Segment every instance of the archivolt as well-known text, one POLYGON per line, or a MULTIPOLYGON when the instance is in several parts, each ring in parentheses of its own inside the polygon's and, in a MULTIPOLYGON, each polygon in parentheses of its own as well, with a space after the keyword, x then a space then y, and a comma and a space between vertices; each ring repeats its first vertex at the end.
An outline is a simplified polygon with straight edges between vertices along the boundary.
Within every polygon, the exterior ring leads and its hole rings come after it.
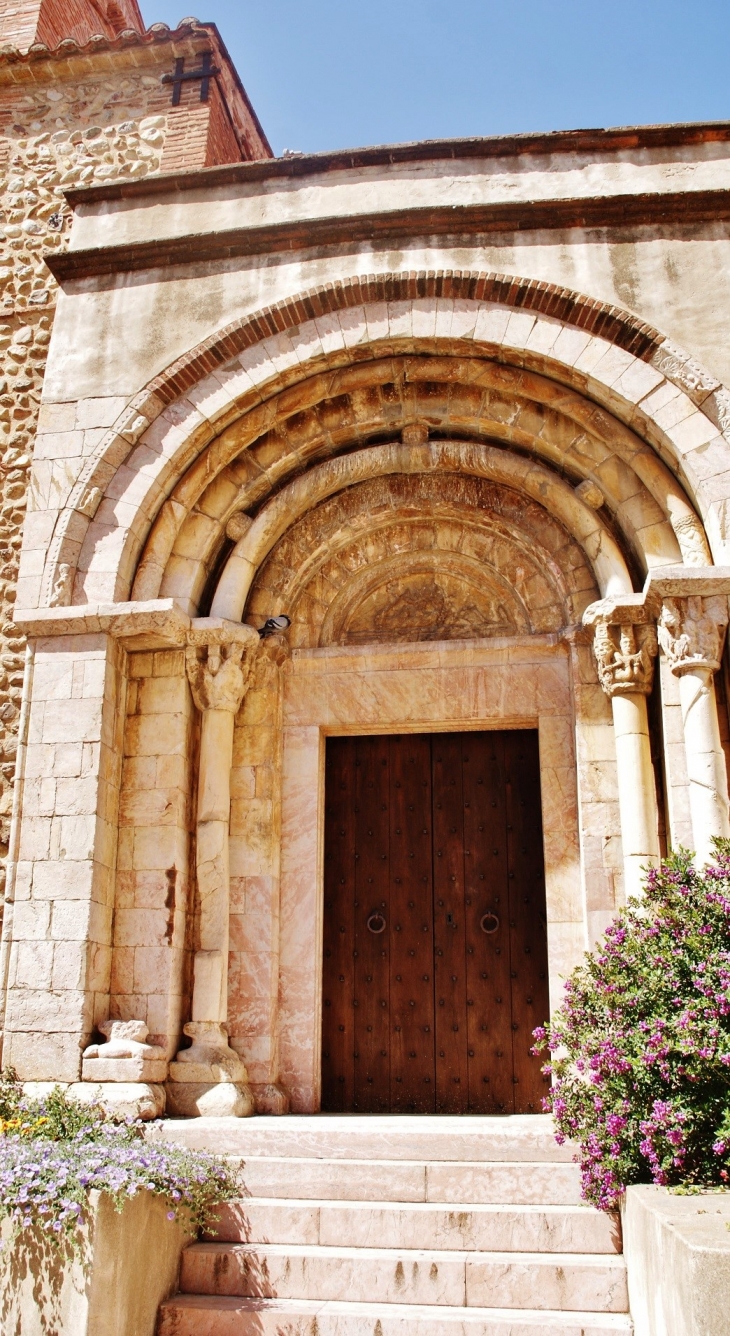
POLYGON ((535 462, 492 447, 454 442, 418 445, 392 444, 373 446, 319 465, 286 486, 267 504, 229 557, 213 600, 211 615, 240 621, 257 570, 287 528, 322 499, 366 479, 390 474, 461 473, 490 479, 512 488, 541 503, 582 547, 594 571, 602 596, 631 592, 632 584, 620 548, 594 511, 584 504, 568 485, 549 470, 535 462))
MULTIPOLYGON (((711 448, 727 413, 726 395, 716 381, 631 315, 546 286, 492 275, 389 275, 359 280, 288 300, 280 309, 245 318, 245 352, 234 330, 222 332, 154 382, 134 401, 85 468, 56 527, 43 582, 47 600, 60 562, 80 558, 74 599, 127 598, 150 523, 160 514, 134 593, 161 587, 162 575, 187 513, 236 456, 265 435, 291 396, 290 415, 303 412, 301 390, 323 373, 356 376, 382 356, 446 353, 495 372, 512 362, 516 379, 540 371, 553 392, 547 403, 563 412, 567 385, 577 388, 587 432, 627 463, 661 510, 656 526, 657 548, 635 541, 630 515, 625 524, 617 509, 626 502, 624 484, 617 485, 615 515, 644 566, 676 559, 677 551, 659 530, 669 516, 686 560, 708 560, 701 528, 672 472, 690 486, 718 544, 724 539, 724 501, 705 483, 724 468, 711 448), (234 443, 225 428, 240 420, 234 443), (172 495, 186 469, 188 474, 176 495, 172 495)), ((595 459, 580 461, 561 463, 572 480, 591 475, 595 459)), ((220 527, 216 536, 201 534, 209 555, 220 541, 220 527)), ((542 448, 543 433, 534 433, 521 449, 542 448)), ((341 427, 340 449, 362 440, 350 437, 341 427)))
POLYGON ((253 413, 220 435, 215 446, 218 469, 211 483, 208 455, 197 460, 163 507, 140 564, 134 590, 135 597, 174 596, 196 611, 209 571, 221 547, 226 521, 235 510, 258 510, 272 492, 304 468, 419 420, 439 434, 500 442, 547 463, 576 483, 588 477, 601 486, 613 524, 621 531, 641 570, 666 563, 708 559, 700 524, 674 479, 652 450, 634 434, 589 401, 542 376, 480 358, 421 356, 379 358, 348 370, 309 379, 266 404, 269 429, 260 434, 259 414, 253 413))

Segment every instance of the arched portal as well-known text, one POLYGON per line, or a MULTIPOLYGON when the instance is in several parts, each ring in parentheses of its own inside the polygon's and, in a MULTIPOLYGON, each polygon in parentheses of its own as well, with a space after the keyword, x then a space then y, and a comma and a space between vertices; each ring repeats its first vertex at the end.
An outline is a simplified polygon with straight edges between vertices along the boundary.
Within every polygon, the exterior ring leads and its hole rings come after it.
MULTIPOLYGON (((707 700, 724 626, 716 570, 725 546, 725 500, 714 474, 725 392, 659 335, 629 315, 570 294, 491 276, 395 276, 300 295, 213 337, 124 405, 112 428, 96 437, 57 510, 58 481, 43 496, 26 555, 25 622, 35 635, 78 632, 100 636, 104 680, 97 683, 108 747, 126 759, 103 775, 116 853, 104 864, 97 993, 101 1010, 146 1020, 154 1040, 174 1058, 184 1022, 194 1043, 171 1065, 170 1098, 180 1112, 195 1112, 190 1071, 218 1065, 241 1088, 244 1060, 259 1108, 317 1108, 320 1097, 326 756, 329 738, 531 734, 536 740, 550 991, 554 1004, 565 973, 604 926, 666 840, 693 838, 692 765, 681 722, 680 678, 667 657, 652 687, 662 600, 674 599, 675 614, 659 631, 678 642, 693 620, 718 627, 717 653, 702 659, 707 700), (256 635, 278 613, 292 620, 286 642, 256 635)), ((694 775, 699 793, 711 765, 718 808, 703 830, 727 820, 719 773, 720 741, 716 736, 694 775)))

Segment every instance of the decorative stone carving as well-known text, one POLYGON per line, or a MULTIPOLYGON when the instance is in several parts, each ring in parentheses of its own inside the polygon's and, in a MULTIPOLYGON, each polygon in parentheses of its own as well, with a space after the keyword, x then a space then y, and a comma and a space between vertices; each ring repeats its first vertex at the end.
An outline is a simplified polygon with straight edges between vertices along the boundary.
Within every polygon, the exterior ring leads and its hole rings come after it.
POLYGON ((242 626, 238 627, 234 624, 232 629, 225 625, 208 629, 193 628, 189 633, 186 651, 186 667, 195 705, 202 712, 212 710, 229 712, 235 716, 240 708, 246 690, 249 686, 256 652, 259 642, 252 628, 242 626))
POLYGON ((288 636, 293 647, 484 638, 553 632, 578 621, 587 603, 598 594, 581 551, 541 506, 505 487, 482 479, 446 474, 437 476, 398 476, 371 480, 338 493, 307 514, 282 537, 258 575, 248 604, 251 620, 263 621, 273 607, 285 608, 293 620, 288 636))
POLYGON ((605 503, 605 498, 601 489, 590 479, 584 479, 575 489, 576 495, 587 505, 592 509, 598 511, 605 503))
POLYGON ((252 517, 242 511, 238 511, 233 514, 227 522, 225 531, 226 537, 237 543, 249 530, 253 522, 252 517))
POLYGON ((629 623, 615 625, 604 619, 598 619, 595 624, 593 646, 600 684, 609 697, 633 694, 647 695, 651 693, 653 678, 653 662, 657 652, 657 636, 653 624, 634 625, 629 623))
POLYGON ((103 492, 101 488, 97 486, 90 486, 85 489, 76 509, 87 517, 92 518, 95 514, 101 501, 103 496, 103 492))
POLYGON ((679 677, 688 672, 706 670, 714 674, 719 669, 728 617, 727 597, 690 595, 685 598, 666 598, 663 602, 658 625, 659 642, 673 672, 679 677))
POLYGON ((58 572, 54 583, 49 605, 54 607, 70 605, 73 580, 73 570, 70 564, 61 563, 58 568, 58 572))
POLYGON ((421 445, 427 443, 429 438, 429 428, 426 423, 417 421, 406 425, 402 428, 401 438, 404 445, 421 445))
POLYGON ((672 526, 679 542, 684 564, 695 566, 708 566, 711 560, 704 530, 698 517, 692 513, 671 517, 672 526))
POLYGON ((165 1052, 162 1048, 146 1043, 148 1028, 145 1022, 138 1020, 107 1020, 97 1027, 107 1038, 105 1043, 91 1045, 84 1050, 82 1057, 82 1080, 93 1082, 121 1082, 125 1083, 144 1082, 163 1083, 167 1074, 167 1061, 165 1052))

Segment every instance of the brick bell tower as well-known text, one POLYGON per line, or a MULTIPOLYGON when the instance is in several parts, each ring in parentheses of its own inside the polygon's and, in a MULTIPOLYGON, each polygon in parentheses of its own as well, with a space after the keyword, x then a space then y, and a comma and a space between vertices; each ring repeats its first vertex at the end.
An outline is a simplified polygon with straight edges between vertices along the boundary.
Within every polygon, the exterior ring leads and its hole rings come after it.
POLYGON ((36 44, 42 44, 53 50, 65 39, 70 39, 82 46, 97 35, 112 38, 125 31, 145 32, 145 26, 136 0, 0 0, 0 46, 11 45, 24 53, 36 44))

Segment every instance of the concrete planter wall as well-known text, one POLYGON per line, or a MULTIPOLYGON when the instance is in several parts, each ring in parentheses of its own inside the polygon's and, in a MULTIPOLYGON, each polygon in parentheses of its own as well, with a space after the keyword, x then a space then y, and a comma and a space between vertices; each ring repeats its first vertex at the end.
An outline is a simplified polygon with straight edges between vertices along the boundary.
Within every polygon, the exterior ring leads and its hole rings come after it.
POLYGON ((0 1336, 103 1336, 154 1336, 158 1305, 176 1289, 181 1250, 189 1239, 179 1225, 167 1219, 167 1202, 152 1193, 144 1192, 129 1201, 122 1211, 117 1213, 108 1197, 94 1191, 80 1256, 63 1259, 40 1234, 30 1234, 14 1244, 6 1243, 0 1255, 0 1336))
POLYGON ((625 1259, 627 1264, 630 1307, 635 1326, 635 1336, 727 1336, 730 1310, 730 1193, 706 1193, 679 1197, 663 1187, 635 1186, 627 1189, 622 1214, 625 1259))

